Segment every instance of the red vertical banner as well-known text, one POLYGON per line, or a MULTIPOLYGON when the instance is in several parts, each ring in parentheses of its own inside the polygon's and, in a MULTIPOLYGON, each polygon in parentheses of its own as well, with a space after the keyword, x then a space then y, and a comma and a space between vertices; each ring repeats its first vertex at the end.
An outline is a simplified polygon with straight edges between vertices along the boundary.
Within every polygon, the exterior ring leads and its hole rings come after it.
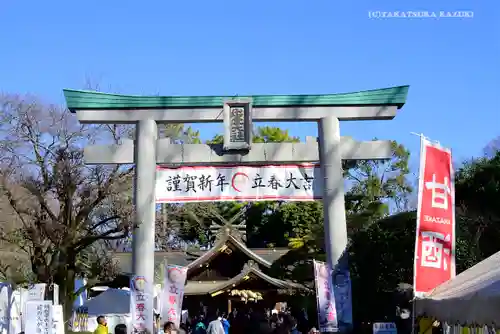
POLYGON ((447 281, 455 276, 455 208, 454 175, 451 151, 429 141, 422 137, 421 142, 417 219, 414 267, 414 291, 416 296, 420 296, 431 291, 439 285, 447 281))

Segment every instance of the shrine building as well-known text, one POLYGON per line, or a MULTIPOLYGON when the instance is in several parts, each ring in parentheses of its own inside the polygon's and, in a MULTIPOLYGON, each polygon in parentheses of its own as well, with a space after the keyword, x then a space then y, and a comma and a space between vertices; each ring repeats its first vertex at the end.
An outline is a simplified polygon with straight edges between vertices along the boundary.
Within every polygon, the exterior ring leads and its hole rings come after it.
MULTIPOLYGON (((269 272, 272 264, 286 254, 290 250, 286 248, 269 248, 251 249, 246 246, 244 233, 240 232, 234 225, 223 225, 218 230, 212 247, 207 251, 186 252, 182 251, 155 251, 155 284, 161 284, 164 271, 164 264, 171 264, 187 267, 187 281, 184 293, 183 309, 188 309, 191 314, 198 312, 201 305, 214 309, 230 312, 232 308, 253 307, 274 308, 275 304, 287 300, 292 295, 308 293, 309 289, 300 284, 271 277, 269 272)), ((132 252, 117 252, 112 255, 123 276, 132 276, 132 252)))

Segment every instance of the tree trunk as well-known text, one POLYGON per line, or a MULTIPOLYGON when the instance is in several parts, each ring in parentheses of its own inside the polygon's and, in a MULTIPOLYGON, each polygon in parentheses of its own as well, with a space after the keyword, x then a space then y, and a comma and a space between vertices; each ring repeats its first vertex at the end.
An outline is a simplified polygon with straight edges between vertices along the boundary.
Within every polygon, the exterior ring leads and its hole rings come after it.
POLYGON ((479 261, 481 258, 482 260, 482 254, 480 244, 480 240, 482 236, 484 229, 484 225, 481 223, 479 227, 478 227, 474 236, 473 243, 473 247, 472 251, 476 258, 476 261, 479 261))
POLYGON ((76 274, 75 270, 76 256, 70 250, 69 252, 61 248, 59 255, 55 260, 54 267, 55 270, 54 283, 58 284, 59 288, 59 300, 62 306, 63 312, 63 317, 67 328, 71 324, 69 320, 71 319, 73 308, 73 303, 75 298, 74 291, 74 282, 76 274))
POLYGON ((74 292, 74 288, 75 272, 71 267, 68 270, 61 274, 61 280, 58 280, 59 288, 59 300, 63 307, 63 313, 64 321, 66 324, 66 331, 68 331, 73 310, 73 303, 75 299, 74 292))
POLYGON ((45 283, 50 284, 50 270, 46 262, 41 249, 35 247, 34 253, 31 257, 31 264, 32 270, 36 277, 38 283, 45 283))

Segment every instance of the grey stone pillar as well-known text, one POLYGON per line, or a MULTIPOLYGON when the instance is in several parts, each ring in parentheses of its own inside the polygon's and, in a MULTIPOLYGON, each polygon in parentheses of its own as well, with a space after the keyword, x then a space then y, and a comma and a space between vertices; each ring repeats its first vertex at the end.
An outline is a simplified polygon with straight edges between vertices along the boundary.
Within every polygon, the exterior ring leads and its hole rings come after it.
POLYGON ((347 234, 344 193, 344 182, 342 170, 342 162, 340 153, 340 140, 339 121, 334 116, 320 119, 319 126, 320 156, 320 162, 324 180, 323 206, 324 210, 325 248, 327 255, 327 260, 332 269, 336 267, 341 259, 347 247, 347 234))
MULTIPOLYGON (((344 183, 342 167, 342 160, 340 148, 340 139, 339 120, 335 117, 326 117, 319 120, 319 137, 320 161, 322 173, 324 178, 323 182, 324 191, 323 195, 324 217, 325 248, 327 255, 327 263, 333 271, 334 278, 337 273, 342 273, 343 277, 349 277, 349 271, 347 261, 347 232, 344 193, 344 183)), ((335 279, 333 279, 334 290, 337 312, 337 317, 339 324, 339 329, 344 332, 346 329, 342 322, 352 322, 352 314, 350 295, 350 283, 347 292, 342 288, 343 293, 337 289, 335 279)))
POLYGON ((136 128, 136 140, 134 153, 136 166, 135 177, 135 194, 134 198, 136 214, 135 222, 137 226, 133 231, 133 239, 132 268, 134 275, 143 276, 147 283, 145 291, 151 293, 150 298, 147 298, 145 309, 151 311, 150 317, 151 321, 147 325, 148 330, 153 334, 153 317, 152 313, 153 307, 154 279, 155 226, 155 211, 156 206, 155 197, 156 165, 156 151, 157 129, 156 121, 152 120, 142 120, 137 123, 136 128))

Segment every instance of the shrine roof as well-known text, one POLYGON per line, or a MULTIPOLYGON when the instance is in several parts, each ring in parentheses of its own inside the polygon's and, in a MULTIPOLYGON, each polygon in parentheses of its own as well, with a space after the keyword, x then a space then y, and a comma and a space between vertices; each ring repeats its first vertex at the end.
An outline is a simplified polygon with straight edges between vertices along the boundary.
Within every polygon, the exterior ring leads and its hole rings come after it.
POLYGON ((216 293, 222 290, 234 287, 236 288, 240 283, 244 282, 253 277, 263 280, 274 286, 279 289, 290 289, 309 290, 304 285, 292 282, 281 280, 270 276, 264 273, 255 265, 250 263, 245 266, 240 274, 227 281, 223 282, 222 284, 215 287, 208 292, 211 294, 216 293))
MULTIPOLYGON (((245 254, 252 260, 259 264, 264 266, 268 268, 272 266, 272 262, 263 257, 252 250, 246 247, 243 241, 230 230, 221 231, 214 245, 211 249, 195 260, 188 265, 188 271, 197 268, 203 264, 208 262, 213 258, 219 253, 224 250, 224 246, 229 243, 233 245, 245 254)), ((271 255, 274 252, 270 252, 271 255)))
POLYGON ((283 289, 300 290, 307 291, 311 289, 301 284, 282 280, 274 278, 262 272, 258 267, 258 266, 251 261, 245 265, 241 273, 229 280, 223 281, 188 281, 185 287, 185 295, 198 295, 211 294, 223 290, 234 287, 236 288, 239 284, 251 278, 255 278, 264 280, 278 289, 283 289))
POLYGON ((185 286, 184 294, 187 295, 204 295, 215 289, 219 286, 221 286, 227 282, 228 281, 188 281, 185 286))
POLYGON ((400 109, 406 102, 409 86, 398 86, 386 88, 346 93, 332 94, 294 95, 262 95, 240 96, 146 96, 111 94, 92 91, 63 89, 68 109, 73 112, 77 110, 136 109, 157 109, 180 108, 222 108, 225 100, 251 98, 253 107, 291 107, 306 106, 310 107, 319 106, 396 106, 400 109))
MULTIPOLYGON (((205 254, 210 251, 198 251, 190 253, 187 253, 183 251, 159 251, 155 253, 155 268, 159 268, 162 264, 167 263, 186 267, 191 263, 205 254)), ((261 248, 257 249, 248 249, 263 259, 270 263, 273 263, 287 253, 290 250, 286 248, 261 248)), ((132 252, 114 252, 112 256, 114 261, 116 262, 120 272, 125 273, 132 273, 132 252)))

